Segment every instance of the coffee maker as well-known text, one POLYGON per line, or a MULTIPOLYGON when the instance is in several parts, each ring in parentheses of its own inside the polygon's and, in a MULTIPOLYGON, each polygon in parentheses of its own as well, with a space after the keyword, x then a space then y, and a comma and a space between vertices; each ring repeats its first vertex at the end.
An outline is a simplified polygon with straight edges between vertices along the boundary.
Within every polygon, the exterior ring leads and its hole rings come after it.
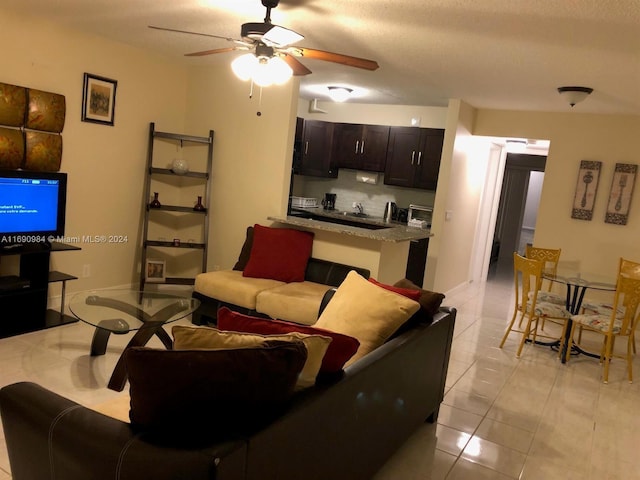
POLYGON ((322 204, 325 210, 334 210, 335 208, 336 198, 336 194, 329 193, 325 193, 325 197, 322 201, 322 204))

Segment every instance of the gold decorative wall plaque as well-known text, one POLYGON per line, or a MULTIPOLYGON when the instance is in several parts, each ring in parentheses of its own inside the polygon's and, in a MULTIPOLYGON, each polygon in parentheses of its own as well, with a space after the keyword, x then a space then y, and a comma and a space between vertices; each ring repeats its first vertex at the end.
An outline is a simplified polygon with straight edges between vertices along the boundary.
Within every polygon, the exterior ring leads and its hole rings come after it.
POLYGON ((28 109, 26 123, 26 128, 43 131, 59 133, 62 132, 65 121, 66 103, 63 95, 31 89, 28 89, 28 109))
POLYGON ((19 169, 22 165, 25 153, 25 144, 24 133, 19 129, 0 127, 0 168, 12 170, 19 169))
POLYGON ((62 149, 62 136, 58 134, 30 131, 26 131, 26 156, 23 168, 27 170, 44 171, 59 171, 61 163, 62 149))
POLYGON ((18 86, 0 83, 0 125, 20 127, 24 125, 26 108, 26 88, 18 86))

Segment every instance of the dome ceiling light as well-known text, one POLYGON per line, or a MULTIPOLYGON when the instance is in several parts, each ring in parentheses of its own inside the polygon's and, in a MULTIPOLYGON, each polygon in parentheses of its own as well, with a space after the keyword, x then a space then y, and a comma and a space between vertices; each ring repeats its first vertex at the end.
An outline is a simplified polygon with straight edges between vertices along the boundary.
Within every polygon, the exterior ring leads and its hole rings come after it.
POLYGON ((572 107, 581 102, 585 99, 593 92, 593 88, 578 86, 564 86, 557 89, 559 93, 569 104, 572 107))
POLYGON ((334 102, 344 102, 350 98, 353 91, 353 89, 345 87, 337 86, 331 86, 327 87, 329 91, 328 94, 334 102))

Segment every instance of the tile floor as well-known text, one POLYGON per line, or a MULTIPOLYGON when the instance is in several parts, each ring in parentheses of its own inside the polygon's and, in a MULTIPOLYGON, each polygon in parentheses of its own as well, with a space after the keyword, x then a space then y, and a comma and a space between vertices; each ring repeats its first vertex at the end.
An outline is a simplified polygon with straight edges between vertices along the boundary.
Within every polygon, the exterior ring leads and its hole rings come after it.
MULTIPOLYGON (((512 334, 502 350, 498 345, 512 310, 512 282, 508 275, 502 280, 499 275, 490 282, 469 286, 462 291, 448 295, 445 303, 459 309, 445 395, 437 425, 425 423, 385 465, 374 480, 481 479, 563 480, 580 479, 640 479, 640 417, 634 413, 640 404, 640 383, 628 384, 623 361, 612 362, 609 385, 601 384, 601 368, 597 360, 587 357, 574 357, 568 364, 562 365, 549 348, 527 345, 520 360, 514 358, 518 335, 512 334)), ((128 336, 112 337, 106 356, 90 358, 88 351, 93 331, 86 324, 76 324, 0 340, 0 386, 23 380, 31 380, 86 405, 98 404, 118 395, 104 387, 128 336)), ((4 437, 0 435, 0 480, 11 479, 4 437)), ((640 377, 640 361, 634 360, 635 373, 640 377)))

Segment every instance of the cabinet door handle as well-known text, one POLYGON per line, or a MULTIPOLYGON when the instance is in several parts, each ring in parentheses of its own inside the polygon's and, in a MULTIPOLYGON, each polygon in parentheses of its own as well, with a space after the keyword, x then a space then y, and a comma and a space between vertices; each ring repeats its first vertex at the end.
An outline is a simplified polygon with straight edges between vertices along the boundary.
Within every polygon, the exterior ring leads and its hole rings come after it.
POLYGON ((309 143, 307 140, 305 143, 305 156, 308 152, 308 147, 309 143))
POLYGON ((360 152, 362 155, 364 148, 365 142, 366 141, 362 140, 360 148, 360 152))
POLYGON ((415 157, 415 151, 412 151, 411 161, 411 165, 414 165, 415 157))
POLYGON ((418 154, 418 158, 417 163, 418 166, 421 165, 421 158, 422 154, 421 150, 418 154))
POLYGON ((353 153, 357 154, 358 153, 359 145, 359 141, 358 139, 355 143, 355 152, 353 153))

